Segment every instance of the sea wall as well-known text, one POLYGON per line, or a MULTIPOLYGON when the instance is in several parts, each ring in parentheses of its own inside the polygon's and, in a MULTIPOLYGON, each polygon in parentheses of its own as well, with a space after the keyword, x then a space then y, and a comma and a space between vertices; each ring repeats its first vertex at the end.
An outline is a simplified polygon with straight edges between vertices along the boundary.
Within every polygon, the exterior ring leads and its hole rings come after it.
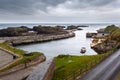
POLYGON ((9 37, 0 37, 0 40, 5 40, 12 43, 14 45, 26 44, 31 43, 42 42, 49 41, 62 39, 72 37, 76 36, 75 35, 75 33, 71 32, 67 33, 58 35, 53 34, 55 35, 46 35, 48 34, 39 35, 25 36, 9 37))

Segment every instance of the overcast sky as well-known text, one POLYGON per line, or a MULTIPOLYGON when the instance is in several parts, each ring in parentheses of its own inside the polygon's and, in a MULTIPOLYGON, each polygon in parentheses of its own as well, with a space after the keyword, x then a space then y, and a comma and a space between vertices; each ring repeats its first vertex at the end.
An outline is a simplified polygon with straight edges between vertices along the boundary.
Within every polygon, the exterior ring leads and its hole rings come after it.
POLYGON ((0 22, 119 22, 120 20, 120 0, 0 0, 0 22))

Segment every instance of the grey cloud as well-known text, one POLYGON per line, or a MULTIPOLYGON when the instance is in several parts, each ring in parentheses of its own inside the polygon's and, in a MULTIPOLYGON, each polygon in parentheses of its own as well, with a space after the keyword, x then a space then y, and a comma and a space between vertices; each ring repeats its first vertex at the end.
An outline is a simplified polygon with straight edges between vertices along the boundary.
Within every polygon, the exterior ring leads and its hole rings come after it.
POLYGON ((115 1, 116 0, 83 0, 87 3, 91 5, 89 6, 103 6, 115 1))
MULTIPOLYGON (((29 17, 33 17, 29 19, 37 19, 36 18, 37 15, 38 19, 42 17, 45 19, 47 16, 47 19, 50 15, 50 18, 53 18, 53 15, 55 20, 57 18, 59 13, 57 13, 57 15, 52 14, 48 11, 53 11, 51 10, 52 8, 54 12, 52 13, 55 13, 55 11, 54 9, 60 10, 56 7, 62 7, 58 5, 62 5, 64 9, 62 10, 66 10, 64 14, 70 14, 69 13, 69 12, 67 13, 67 9, 69 9, 68 12, 69 10, 72 11, 80 11, 78 12, 82 11, 84 12, 85 10, 85 13, 89 13, 87 9, 90 9, 96 11, 98 10, 99 14, 102 15, 102 11, 103 9, 105 13, 106 11, 107 13, 108 7, 109 9, 108 13, 110 10, 112 13, 111 9, 119 9, 120 7, 120 0, 0 0, 0 17, 3 16, 2 18, 6 18, 7 19, 10 14, 12 14, 12 16, 8 19, 14 19, 12 18, 16 19, 16 17, 13 16, 17 16, 17 18, 18 18, 22 17, 21 18, 27 17, 29 20, 28 16, 29 17), (68 1, 73 2, 70 4, 66 2, 70 2, 68 1), (45 15, 42 14, 46 13, 45 14, 45 15), (47 9, 49 8, 50 10, 47 9), (6 16, 7 14, 8 16, 6 16)), ((72 13, 77 16, 82 15, 83 15, 83 17, 89 18, 87 17, 90 17, 86 15, 84 16, 83 13, 79 14, 78 14, 72 13)), ((64 17, 63 20, 67 17, 65 16, 62 17, 64 17)), ((94 13, 93 11, 92 15, 94 13)), ((94 16, 95 15, 91 16, 94 17, 94 16)), ((70 16, 66 16, 68 17, 70 16)))
POLYGON ((67 0, 38 0, 48 5, 52 5, 55 6, 59 4, 63 3, 67 0))
POLYGON ((23 14, 28 14, 29 12, 29 15, 32 11, 33 13, 32 8, 32 1, 30 0, 27 1, 27 0, 22 1, 24 0, 0 0, 0 9, 1 13, 2 11, 6 13, 10 13, 23 14))
POLYGON ((37 9, 45 11, 47 6, 55 6, 59 4, 64 2, 66 0, 0 0, 0 12, 8 12, 18 14, 33 14, 36 10, 37 12, 37 9))
POLYGON ((81 8, 85 8, 94 7, 103 6, 108 4, 114 1, 114 2, 117 0, 0 0, 0 14, 1 12, 5 13, 4 12, 8 13, 23 14, 27 15, 29 14, 33 14, 38 10, 44 11, 47 12, 46 10, 48 9, 45 9, 49 6, 55 7, 60 4, 63 4, 67 1, 73 1, 71 2, 77 1, 77 4, 73 5, 75 6, 71 5, 66 5, 66 7, 73 9, 81 8))
MULTIPOLYGON (((68 4, 70 5, 64 5, 68 8, 73 9, 81 9, 92 8, 96 8, 101 7, 101 8, 105 6, 110 5, 112 3, 118 1, 116 0, 68 0, 71 1, 74 5, 68 4), (74 4, 74 3, 75 3, 76 4, 74 4)), ((113 7, 113 6, 112 5, 112 7, 113 7)))
POLYGON ((35 9, 39 9, 43 11, 47 12, 47 7, 49 6, 53 6, 54 7, 60 4, 65 2, 67 0, 36 0, 36 2, 34 4, 33 2, 35 9))

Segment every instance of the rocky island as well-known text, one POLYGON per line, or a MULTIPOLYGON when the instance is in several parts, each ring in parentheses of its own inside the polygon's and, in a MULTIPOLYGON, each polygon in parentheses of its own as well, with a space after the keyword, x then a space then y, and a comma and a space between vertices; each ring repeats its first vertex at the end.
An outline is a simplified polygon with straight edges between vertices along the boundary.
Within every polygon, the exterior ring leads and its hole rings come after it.
POLYGON ((71 26, 67 26, 67 30, 84 30, 81 28, 79 28, 84 26, 80 26, 70 25, 71 26))

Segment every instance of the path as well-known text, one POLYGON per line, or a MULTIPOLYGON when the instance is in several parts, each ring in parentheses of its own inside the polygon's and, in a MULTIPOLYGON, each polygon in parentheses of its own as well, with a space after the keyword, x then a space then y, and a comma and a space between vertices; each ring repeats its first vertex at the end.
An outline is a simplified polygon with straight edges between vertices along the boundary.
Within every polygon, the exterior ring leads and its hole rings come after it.
POLYGON ((24 78, 30 74, 31 74, 35 67, 36 66, 31 66, 33 67, 29 67, 15 72, 11 73, 8 75, 7 75, 0 77, 0 80, 20 80, 24 78))
POLYGON ((84 76, 79 80, 114 80, 112 79, 116 76, 117 72, 120 68, 120 50, 119 50, 113 54, 104 61, 98 65, 90 71, 84 76))
POLYGON ((4 66, 13 61, 13 56, 11 54, 4 52, 6 51, 0 50, 0 68, 4 66))
MULTIPOLYGON (((49 67, 50 69, 51 63, 52 63, 54 59, 52 58, 38 65, 36 69, 31 73, 33 74, 29 74, 31 75, 26 79, 29 80, 44 80, 45 76, 48 72, 49 67)), ((49 73, 50 73, 50 72, 49 71, 49 73)))
POLYGON ((50 64, 53 59, 50 59, 46 61, 41 63, 27 68, 14 72, 7 75, 5 75, 1 77, 0 76, 0 80, 20 80, 26 77, 26 76, 30 75, 27 80, 39 80, 44 77, 44 76, 48 69, 50 64), (40 77, 39 78, 39 79, 36 78, 40 77), (32 74, 31 75, 31 73, 32 73, 32 74))

